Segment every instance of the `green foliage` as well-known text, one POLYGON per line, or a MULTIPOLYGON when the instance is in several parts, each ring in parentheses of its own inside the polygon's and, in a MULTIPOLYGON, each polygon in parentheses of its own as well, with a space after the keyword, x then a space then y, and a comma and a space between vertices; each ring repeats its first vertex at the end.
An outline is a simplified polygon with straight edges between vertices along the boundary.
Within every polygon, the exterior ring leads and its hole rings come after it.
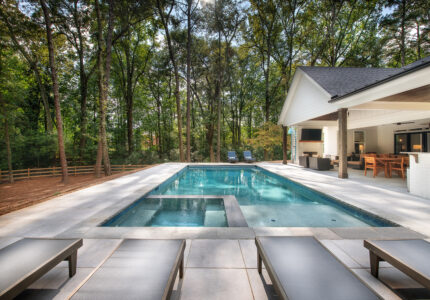
MULTIPOLYGON (((392 0, 386 1, 246 0, 222 0, 204 3, 193 0, 191 51, 191 161, 210 161, 217 149, 217 121, 218 99, 221 107, 220 157, 225 160, 227 150, 235 150, 241 157, 243 150, 249 150, 261 161, 266 151, 274 159, 282 159, 282 129, 276 123, 296 67, 300 65, 356 67, 397 67, 430 55, 429 1, 418 0, 408 1, 392 0)), ((178 124, 174 91, 176 86, 164 30, 159 14, 153 14, 158 0, 150 1, 115 1, 114 7, 112 68, 107 107, 107 136, 111 161, 115 164, 145 164, 179 160, 178 124)), ((0 8, 0 43, 1 49, 0 92, 5 104, 5 112, 0 115, 0 169, 8 167, 3 126, 8 119, 13 167, 19 168, 51 166, 58 163, 55 121, 51 133, 47 127, 47 117, 55 119, 45 33, 39 2, 5 0, 0 8), (43 107, 47 101, 48 111, 43 107)), ((52 17, 67 157, 70 164, 95 164, 100 122, 96 37, 97 25, 93 2, 80 0, 76 2, 61 0, 48 2, 52 17)), ((175 2, 168 27, 170 31, 180 77, 179 85, 183 123, 186 124, 186 73, 187 41, 186 2, 175 2)), ((103 14, 107 12, 106 1, 100 1, 103 14)), ((160 5, 168 7, 172 2, 159 0, 160 5)))

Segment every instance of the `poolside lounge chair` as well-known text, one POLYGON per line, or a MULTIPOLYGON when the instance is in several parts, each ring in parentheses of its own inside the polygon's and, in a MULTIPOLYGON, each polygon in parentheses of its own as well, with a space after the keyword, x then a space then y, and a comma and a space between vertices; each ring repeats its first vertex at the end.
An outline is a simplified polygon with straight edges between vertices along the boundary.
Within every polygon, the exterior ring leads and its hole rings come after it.
POLYGON ((256 242, 258 254, 258 271, 261 275, 263 261, 274 287, 278 295, 281 299, 291 299, 308 300, 315 299, 338 300, 349 299, 347 300, 381 299, 372 291, 353 273, 349 270, 340 262, 324 247, 314 237, 257 237, 256 242))
POLYGON ((243 154, 245 162, 246 162, 250 163, 255 161, 255 158, 252 157, 251 151, 243 151, 243 154))
POLYGON ((82 239, 42 239, 24 238, 4 248, 0 249, 0 299, 12 299, 23 291, 29 286, 57 265, 64 260, 68 260, 69 270, 69 277, 74 276, 76 272, 77 254, 77 249, 83 245, 82 239))
POLYGON ((178 270, 181 279, 184 271, 184 258, 185 240, 139 240, 127 239, 122 242, 117 250, 113 253, 84 285, 73 295, 72 299, 169 299, 171 294, 178 270))
POLYGON ((237 162, 240 160, 237 157, 236 152, 234 151, 228 151, 228 161, 231 163, 237 162))
POLYGON ((372 276, 378 277, 379 265, 379 261, 386 261, 418 282, 428 289, 430 289, 430 243, 424 240, 389 240, 373 241, 365 240, 364 243, 365 248, 369 249, 371 269, 372 276))

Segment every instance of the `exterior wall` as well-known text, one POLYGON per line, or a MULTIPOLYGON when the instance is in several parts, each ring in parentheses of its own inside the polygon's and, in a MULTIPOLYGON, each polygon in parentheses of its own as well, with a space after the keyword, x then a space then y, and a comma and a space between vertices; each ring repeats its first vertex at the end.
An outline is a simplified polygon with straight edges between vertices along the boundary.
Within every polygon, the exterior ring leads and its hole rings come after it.
POLYGON ((353 129, 348 130, 348 136, 347 153, 350 154, 354 151, 354 131, 364 131, 365 147, 364 151, 366 152, 389 153, 393 153, 394 149, 394 126, 388 125, 373 127, 353 129))
POLYGON ((378 135, 377 144, 377 148, 379 153, 394 153, 394 126, 392 125, 384 125, 382 126, 378 126, 377 129, 377 137, 378 135))
MULTIPOLYGON (((349 129, 347 132, 347 154, 350 155, 354 150, 354 131, 364 131, 365 145, 364 152, 390 153, 394 153, 394 135, 395 125, 384 125, 382 126, 354 129, 349 129)), ((318 128, 318 126, 295 126, 296 137, 296 141, 292 143, 292 162, 298 164, 298 157, 303 155, 303 152, 317 152, 321 157, 332 156, 338 156, 338 151, 337 145, 338 133, 337 126, 326 126, 322 127, 323 135, 323 143, 300 143, 302 128, 318 128)))
POLYGON ((323 128, 324 150, 324 157, 328 155, 333 156, 337 156, 338 151, 337 144, 338 133, 337 126, 327 126, 323 128))
POLYGON ((300 74, 296 74, 298 80, 294 80, 292 88, 293 90, 289 92, 290 96, 288 97, 284 106, 283 111, 286 110, 285 117, 281 113, 280 122, 285 125, 293 125, 337 110, 337 108, 327 102, 330 100, 329 94, 318 85, 311 80, 303 71, 299 70, 300 74))

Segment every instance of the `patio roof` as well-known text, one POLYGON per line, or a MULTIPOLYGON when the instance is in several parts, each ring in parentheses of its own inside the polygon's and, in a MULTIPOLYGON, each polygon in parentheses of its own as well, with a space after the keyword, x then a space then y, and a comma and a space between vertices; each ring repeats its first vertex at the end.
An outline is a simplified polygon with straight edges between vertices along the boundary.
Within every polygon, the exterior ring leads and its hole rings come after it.
MULTIPOLYGON (((430 56, 401 68, 360 68, 338 67, 308 67, 302 66, 297 68, 290 88, 279 118, 279 124, 290 126, 307 121, 333 121, 337 119, 335 113, 341 108, 347 108, 361 120, 357 124, 349 123, 348 128, 352 125, 356 128, 363 126, 374 126, 381 124, 393 123, 430 118, 430 56), (369 125, 363 123, 365 119, 369 119, 369 125)), ((351 122, 356 118, 348 114, 348 118, 351 122)))

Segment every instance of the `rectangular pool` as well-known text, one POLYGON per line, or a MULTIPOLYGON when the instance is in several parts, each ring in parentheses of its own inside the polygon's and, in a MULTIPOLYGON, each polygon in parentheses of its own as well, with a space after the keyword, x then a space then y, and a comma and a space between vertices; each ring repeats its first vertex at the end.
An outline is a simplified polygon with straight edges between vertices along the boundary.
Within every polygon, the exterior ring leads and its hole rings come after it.
POLYGON ((103 224, 103 226, 112 227, 205 227, 226 227, 227 223, 226 212, 225 212, 223 199, 183 198, 156 198, 152 197, 148 198, 145 197, 140 199, 125 209, 103 224))
POLYGON ((149 195, 234 195, 247 222, 249 227, 371 227, 392 227, 397 225, 374 215, 370 214, 292 181, 255 166, 188 166, 153 190, 149 195))

